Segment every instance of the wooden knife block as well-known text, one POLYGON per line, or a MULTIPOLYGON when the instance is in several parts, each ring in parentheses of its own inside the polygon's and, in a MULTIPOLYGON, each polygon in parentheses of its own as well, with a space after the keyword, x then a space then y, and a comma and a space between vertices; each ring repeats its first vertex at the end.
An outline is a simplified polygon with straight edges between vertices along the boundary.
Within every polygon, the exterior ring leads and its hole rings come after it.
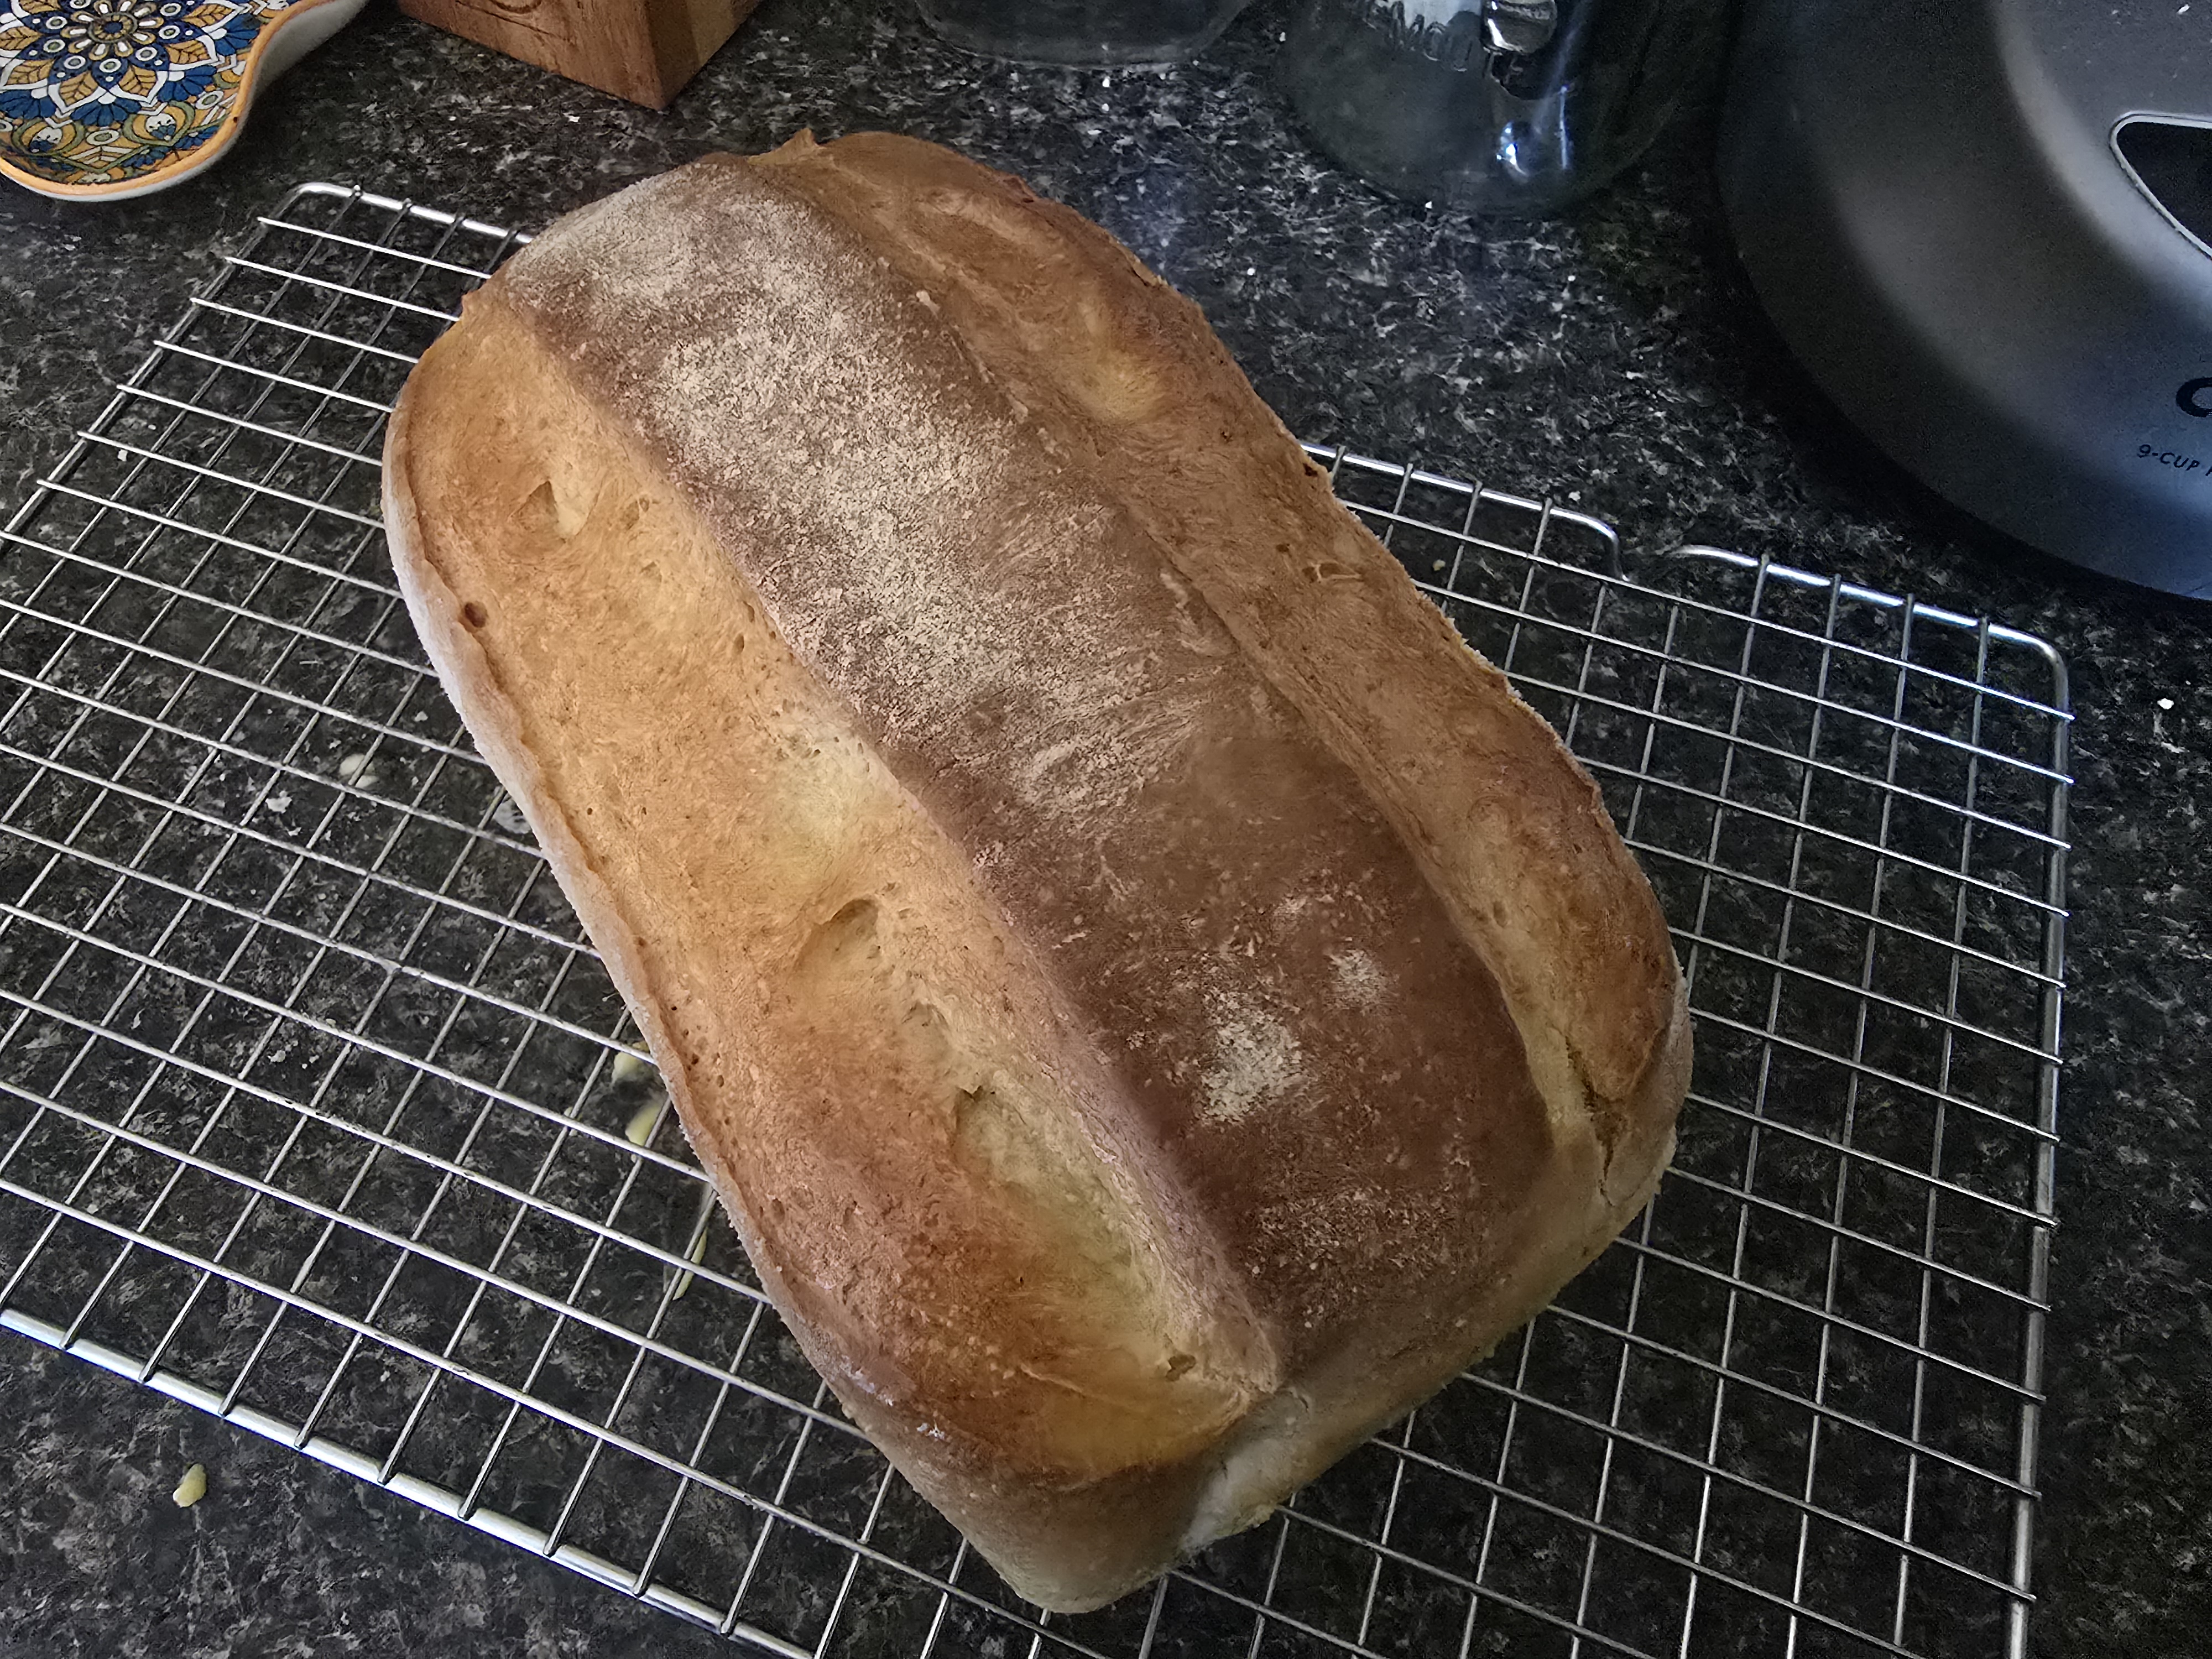
POLYGON ((402 11, 434 26, 594 88, 653 108, 664 108, 757 3, 759 0, 398 0, 402 11))

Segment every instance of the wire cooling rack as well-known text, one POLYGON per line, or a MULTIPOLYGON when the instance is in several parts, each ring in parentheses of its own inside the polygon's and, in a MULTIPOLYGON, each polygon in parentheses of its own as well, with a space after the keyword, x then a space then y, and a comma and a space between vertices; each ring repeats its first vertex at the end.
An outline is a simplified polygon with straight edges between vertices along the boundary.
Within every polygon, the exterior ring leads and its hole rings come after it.
POLYGON ((2018 1655, 2025 1652, 2062 991, 2068 702, 2061 660, 2026 635, 1773 563, 1698 548, 1635 562, 1596 520, 1401 467, 1320 449, 1341 493, 1584 758, 1657 886, 1691 979, 1699 1056, 1674 1171, 1627 1234, 1522 1334, 1256 1528, 1121 1605, 1070 1620, 1021 1605, 847 1423, 761 1296, 669 1115, 621 1003, 531 842, 428 673, 392 585, 376 512, 380 425, 412 360, 521 237, 441 212, 311 184, 265 218, 4 531, 0 606, 0 1322, 774 1653, 817 1656, 2018 1655))

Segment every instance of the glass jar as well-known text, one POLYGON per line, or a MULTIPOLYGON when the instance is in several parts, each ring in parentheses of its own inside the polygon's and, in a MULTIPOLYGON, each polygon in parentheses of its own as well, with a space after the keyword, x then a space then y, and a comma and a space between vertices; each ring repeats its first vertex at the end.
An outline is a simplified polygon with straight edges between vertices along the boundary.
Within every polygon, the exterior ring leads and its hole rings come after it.
POLYGON ((1545 214, 1597 190, 1647 149, 1716 48, 1725 0, 1303 0, 1279 59, 1279 75, 1301 118, 1318 143, 1341 164, 1394 194, 1486 212, 1545 214))
POLYGON ((948 42, 978 53, 1028 62, 1085 65, 1146 64, 1178 61, 1195 55, 1215 40, 1248 0, 917 0, 923 19, 948 42))

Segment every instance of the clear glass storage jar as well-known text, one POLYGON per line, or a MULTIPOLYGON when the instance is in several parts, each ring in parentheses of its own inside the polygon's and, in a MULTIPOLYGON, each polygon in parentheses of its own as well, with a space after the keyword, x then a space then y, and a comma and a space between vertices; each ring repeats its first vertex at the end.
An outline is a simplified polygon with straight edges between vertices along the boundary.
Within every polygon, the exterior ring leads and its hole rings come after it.
POLYGON ((1394 194, 1486 212, 1544 214, 1600 187, 1644 153, 1717 47, 1725 0, 1302 0, 1279 60, 1279 74, 1302 120, 1322 147, 1343 165, 1394 194))

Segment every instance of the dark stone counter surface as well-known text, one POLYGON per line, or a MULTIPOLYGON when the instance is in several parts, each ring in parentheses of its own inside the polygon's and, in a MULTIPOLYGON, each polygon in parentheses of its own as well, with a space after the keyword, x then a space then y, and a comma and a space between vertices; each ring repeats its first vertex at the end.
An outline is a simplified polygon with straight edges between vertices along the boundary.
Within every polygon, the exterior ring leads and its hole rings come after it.
MULTIPOLYGON (((1487 225, 1390 201, 1327 167, 1291 126, 1266 75, 1282 8, 1257 5, 1201 64, 1178 71, 1101 74, 988 65, 939 47, 895 0, 770 1, 665 116, 630 107, 417 25, 377 0, 353 26, 270 93, 234 155, 198 181, 137 203, 64 207, 0 185, 0 502, 18 501, 228 246, 293 182, 322 177, 525 227, 712 147, 760 149, 793 133, 887 127, 939 139, 1016 171, 1107 224, 1200 305, 1294 430, 1578 505, 1613 520, 1638 547, 1698 539, 1782 556, 2038 631, 2070 659, 2077 710, 2069 1004, 2034 1644, 2045 1654, 2188 1656, 2212 1645, 2212 1147, 2205 1143, 2212 1051, 2212 906, 2202 872, 2212 814, 2212 608, 2153 596, 2053 566, 1959 520, 1856 440, 1790 367, 1731 260, 1711 179, 1711 99, 1691 109, 1642 169, 1571 217, 1534 226, 1487 225)), ((0 1655, 691 1654, 719 1650, 708 1637, 387 1495, 12 1335, 0 1335, 0 1655), (197 1459, 212 1471, 210 1498, 187 1513, 165 1501, 179 1469, 197 1459)))

